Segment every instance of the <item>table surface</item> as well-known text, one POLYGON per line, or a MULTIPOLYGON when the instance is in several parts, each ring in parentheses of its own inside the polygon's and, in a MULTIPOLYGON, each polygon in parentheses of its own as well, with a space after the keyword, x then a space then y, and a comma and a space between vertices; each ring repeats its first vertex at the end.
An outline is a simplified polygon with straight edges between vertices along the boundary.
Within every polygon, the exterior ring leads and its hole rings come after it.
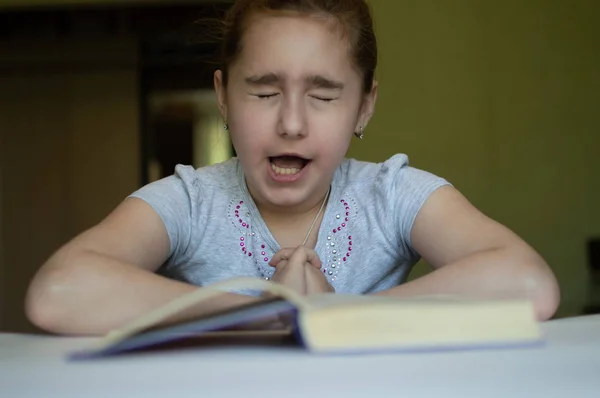
POLYGON ((0 395, 4 397, 107 397, 111 396, 172 397, 243 397, 294 396, 305 397, 334 396, 357 397, 371 396, 450 397, 600 397, 600 314, 548 321, 542 325, 547 342, 544 347, 532 348, 419 353, 382 353, 370 355, 319 356, 290 345, 207 345, 142 353, 82 362, 67 361, 66 354, 89 346, 98 339, 0 333, 0 395))

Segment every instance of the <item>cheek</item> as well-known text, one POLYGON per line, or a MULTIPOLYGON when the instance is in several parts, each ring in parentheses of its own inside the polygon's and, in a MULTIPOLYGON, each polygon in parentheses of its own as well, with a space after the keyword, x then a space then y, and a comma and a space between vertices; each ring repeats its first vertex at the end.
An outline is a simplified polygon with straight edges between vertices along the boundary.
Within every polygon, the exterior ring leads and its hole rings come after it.
POLYGON ((229 120, 230 134, 232 142, 240 158, 246 158, 249 156, 260 156, 265 145, 269 137, 270 125, 268 121, 261 113, 254 111, 248 107, 232 107, 229 120))
POLYGON ((345 153, 349 145, 354 132, 354 128, 356 123, 356 118, 353 113, 347 112, 332 112, 314 121, 315 130, 318 131, 319 140, 324 149, 336 153, 341 152, 345 153))
POLYGON ((334 137, 330 137, 319 145, 322 156, 327 163, 337 163, 341 161, 345 156, 348 150, 351 140, 351 135, 345 130, 337 133, 334 137))
MULTIPOLYGON (((339 162, 345 156, 352 138, 357 120, 357 112, 354 104, 341 104, 334 108, 315 109, 308 101, 305 111, 305 121, 308 132, 309 147, 327 158, 326 162, 339 162)), ((273 145, 272 141, 276 138, 278 117, 277 109, 240 102, 234 102, 229 105, 230 112, 228 120, 231 138, 240 159, 247 159, 262 155, 265 148, 273 145)))

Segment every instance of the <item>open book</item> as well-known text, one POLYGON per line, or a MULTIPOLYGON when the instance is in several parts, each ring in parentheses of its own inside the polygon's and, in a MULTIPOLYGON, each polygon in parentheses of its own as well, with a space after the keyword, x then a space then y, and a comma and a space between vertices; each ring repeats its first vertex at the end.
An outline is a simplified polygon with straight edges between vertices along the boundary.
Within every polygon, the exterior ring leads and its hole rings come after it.
POLYGON ((79 359, 110 355, 154 346, 208 333, 223 330, 275 316, 286 316, 293 320, 293 326, 288 332, 302 345, 312 352, 325 353, 349 353, 385 351, 445 350, 540 345, 543 341, 540 326, 536 320, 532 303, 525 300, 478 300, 444 296, 401 298, 366 295, 325 294, 310 296, 301 296, 282 285, 254 278, 237 278, 198 289, 175 300, 109 334, 90 350, 73 354, 72 359, 79 359), (270 293, 269 297, 250 304, 202 316, 196 319, 165 326, 158 326, 165 320, 191 307, 200 305, 203 300, 237 289, 257 290, 270 293))

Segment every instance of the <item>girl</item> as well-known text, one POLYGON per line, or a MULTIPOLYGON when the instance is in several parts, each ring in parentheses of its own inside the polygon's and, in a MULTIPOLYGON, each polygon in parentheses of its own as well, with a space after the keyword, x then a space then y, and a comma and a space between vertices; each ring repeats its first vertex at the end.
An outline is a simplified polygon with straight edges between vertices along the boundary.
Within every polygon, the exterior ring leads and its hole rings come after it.
MULTIPOLYGON (((25 308, 30 319, 41 328, 61 334, 101 334, 200 286, 239 276, 260 276, 289 286, 301 293, 340 292, 402 296, 429 294, 453 294, 494 298, 524 297, 532 300, 540 321, 552 317, 560 300, 556 279, 542 258, 515 234, 480 213, 444 179, 408 166, 407 156, 399 154, 378 165, 344 158, 353 135, 361 139, 375 107, 378 87, 374 77, 378 52, 369 9, 364 0, 237 0, 227 16, 223 47, 223 67, 215 73, 214 83, 220 111, 239 157, 214 166, 195 169, 179 165, 172 176, 148 185, 135 192, 100 223, 66 244, 43 265, 29 287, 25 308), (436 270, 421 278, 404 284, 409 271, 421 256, 436 270)), ((258 299, 239 292, 226 294, 182 315, 181 319, 258 299)))

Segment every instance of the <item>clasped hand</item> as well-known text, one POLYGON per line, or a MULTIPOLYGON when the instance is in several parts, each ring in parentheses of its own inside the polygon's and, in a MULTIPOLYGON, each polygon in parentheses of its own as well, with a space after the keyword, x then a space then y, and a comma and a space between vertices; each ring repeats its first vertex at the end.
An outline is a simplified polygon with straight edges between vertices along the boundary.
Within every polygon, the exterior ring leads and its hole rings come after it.
POLYGON ((323 273, 320 269, 322 264, 318 256, 315 251, 304 246, 300 246, 296 248, 286 248, 281 250, 275 254, 269 263, 269 265, 276 268, 271 280, 286 286, 298 293, 302 295, 309 295, 319 293, 333 293, 335 290, 329 283, 323 273))

